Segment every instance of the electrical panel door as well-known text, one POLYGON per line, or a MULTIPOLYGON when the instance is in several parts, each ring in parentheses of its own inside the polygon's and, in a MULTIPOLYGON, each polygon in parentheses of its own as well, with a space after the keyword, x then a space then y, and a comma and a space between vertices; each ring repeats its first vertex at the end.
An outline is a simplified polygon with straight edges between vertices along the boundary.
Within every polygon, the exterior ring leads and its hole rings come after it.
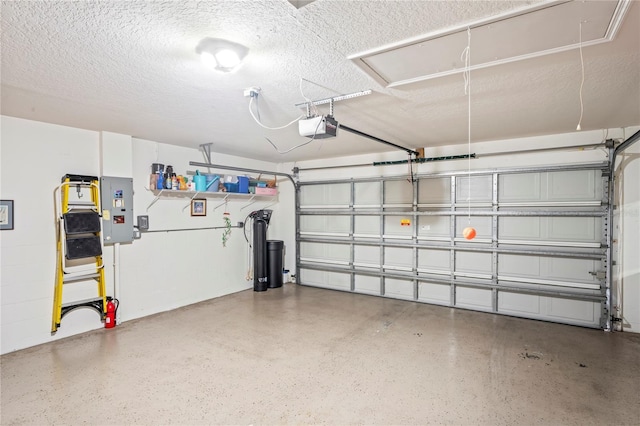
POLYGON ((107 244, 132 242, 134 237, 133 222, 133 186, 132 178, 110 177, 104 176, 100 178, 101 184, 101 201, 104 243, 107 244))

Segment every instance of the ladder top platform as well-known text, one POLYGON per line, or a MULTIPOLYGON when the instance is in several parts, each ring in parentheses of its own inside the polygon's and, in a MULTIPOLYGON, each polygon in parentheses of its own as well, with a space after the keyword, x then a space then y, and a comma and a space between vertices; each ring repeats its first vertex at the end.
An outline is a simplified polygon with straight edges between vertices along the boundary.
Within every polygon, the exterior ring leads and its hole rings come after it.
POLYGON ((65 182, 66 179, 68 179, 72 182, 78 182, 87 183, 87 184, 92 182, 98 180, 98 177, 94 176, 83 175, 75 174, 67 174, 62 177, 61 182, 65 182))

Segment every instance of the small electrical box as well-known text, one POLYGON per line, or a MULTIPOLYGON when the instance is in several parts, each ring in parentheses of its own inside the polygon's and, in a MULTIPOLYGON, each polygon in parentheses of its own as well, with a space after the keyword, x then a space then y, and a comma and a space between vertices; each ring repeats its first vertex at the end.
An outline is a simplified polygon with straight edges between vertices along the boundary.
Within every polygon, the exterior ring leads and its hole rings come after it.
POLYGON ((141 215, 137 216, 137 228, 141 231, 147 231, 149 228, 149 219, 148 215, 141 215))
POLYGON ((134 237, 133 208, 133 185, 132 178, 110 177, 104 176, 100 178, 101 188, 101 203, 103 226, 103 236, 105 244, 122 243, 132 242, 134 237))

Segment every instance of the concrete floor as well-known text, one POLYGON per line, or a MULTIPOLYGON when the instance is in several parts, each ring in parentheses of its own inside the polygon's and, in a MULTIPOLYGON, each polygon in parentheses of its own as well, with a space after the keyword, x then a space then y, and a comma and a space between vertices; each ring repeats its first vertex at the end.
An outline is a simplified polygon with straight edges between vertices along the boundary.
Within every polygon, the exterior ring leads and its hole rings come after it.
POLYGON ((576 424, 640 424, 640 335, 601 331, 291 285, 265 293, 243 292, 169 312, 6 355, 1 357, 1 424, 15 424, 307 424, 315 423, 336 424, 576 424))

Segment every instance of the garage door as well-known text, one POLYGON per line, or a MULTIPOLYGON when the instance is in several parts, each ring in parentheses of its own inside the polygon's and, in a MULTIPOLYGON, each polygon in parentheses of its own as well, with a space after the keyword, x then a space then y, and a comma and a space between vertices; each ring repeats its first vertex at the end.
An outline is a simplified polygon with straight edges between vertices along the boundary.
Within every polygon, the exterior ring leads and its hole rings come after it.
POLYGON ((609 271, 606 264, 608 223, 608 165, 604 163, 547 168, 509 169, 482 172, 421 175, 412 183, 404 177, 300 182, 297 240, 297 261, 299 284, 339 290, 598 328, 605 327, 607 316, 607 287, 609 271), (477 229, 477 237, 470 242, 462 237, 462 230, 470 225, 477 229))

